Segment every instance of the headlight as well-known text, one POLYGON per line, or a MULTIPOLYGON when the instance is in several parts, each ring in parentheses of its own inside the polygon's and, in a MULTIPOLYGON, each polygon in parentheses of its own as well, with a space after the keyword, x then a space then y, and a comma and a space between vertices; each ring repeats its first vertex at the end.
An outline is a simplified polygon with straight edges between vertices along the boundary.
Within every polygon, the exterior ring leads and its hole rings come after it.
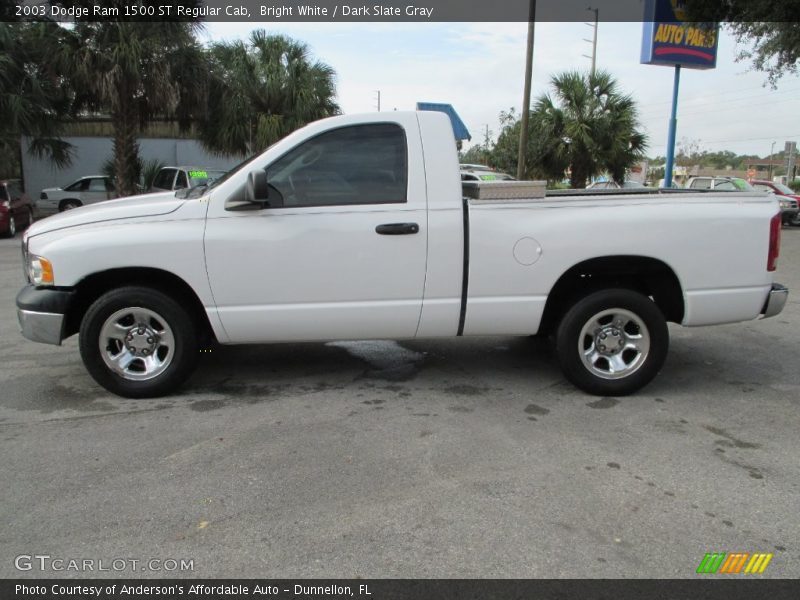
POLYGON ((783 208, 791 208, 792 206, 790 202, 781 200, 780 203, 780 207, 783 208))
POLYGON ((53 285, 54 279, 52 264, 46 259, 42 257, 34 255, 29 255, 28 270, 28 276, 31 283, 37 286, 53 285))

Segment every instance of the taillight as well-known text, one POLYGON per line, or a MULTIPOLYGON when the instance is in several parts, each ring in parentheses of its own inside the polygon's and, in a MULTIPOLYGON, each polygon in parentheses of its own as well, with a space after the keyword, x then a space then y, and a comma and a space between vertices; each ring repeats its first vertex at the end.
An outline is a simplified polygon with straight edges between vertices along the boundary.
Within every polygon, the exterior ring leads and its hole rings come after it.
POLYGON ((780 247, 781 221, 781 213, 779 212, 770 220, 770 232, 767 265, 767 271, 776 271, 780 247))

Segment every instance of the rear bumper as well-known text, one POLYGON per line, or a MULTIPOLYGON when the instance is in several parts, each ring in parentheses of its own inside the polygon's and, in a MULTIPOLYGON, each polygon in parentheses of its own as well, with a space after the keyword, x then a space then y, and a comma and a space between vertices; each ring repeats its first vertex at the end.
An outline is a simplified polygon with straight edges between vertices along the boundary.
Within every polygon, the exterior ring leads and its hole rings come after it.
POLYGON ((74 295, 73 290, 55 289, 38 289, 30 284, 21 290, 17 296, 17 314, 21 332, 24 337, 32 341, 50 344, 59 345, 64 338, 64 326, 66 319, 66 315, 74 295))
POLYGON ((762 311, 763 318, 768 318, 779 314, 783 309, 787 301, 789 292, 788 288, 780 284, 773 284, 763 308, 762 311))

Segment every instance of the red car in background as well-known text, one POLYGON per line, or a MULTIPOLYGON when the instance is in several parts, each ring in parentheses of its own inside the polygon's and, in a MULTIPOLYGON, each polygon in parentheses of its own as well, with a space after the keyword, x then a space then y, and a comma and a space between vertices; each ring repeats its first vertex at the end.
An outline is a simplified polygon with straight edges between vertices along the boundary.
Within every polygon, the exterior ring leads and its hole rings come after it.
POLYGON ((33 223, 36 207, 27 194, 24 193, 20 180, 10 179, 0 181, 0 234, 10 237, 14 237, 17 231, 33 223))
POLYGON ((790 224, 794 226, 800 226, 800 216, 798 208, 800 204, 800 195, 796 194, 792 189, 783 184, 765 180, 751 180, 750 183, 757 191, 771 192, 779 196, 782 212, 782 222, 785 224, 790 224))

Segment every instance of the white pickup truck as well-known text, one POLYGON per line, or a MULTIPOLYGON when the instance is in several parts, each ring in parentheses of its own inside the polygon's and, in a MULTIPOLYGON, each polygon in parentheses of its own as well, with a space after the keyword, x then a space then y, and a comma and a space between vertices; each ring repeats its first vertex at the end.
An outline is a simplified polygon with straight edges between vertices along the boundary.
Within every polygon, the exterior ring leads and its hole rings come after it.
POLYGON ((394 112, 329 118, 300 129, 206 188, 120 199, 63 213, 31 225, 22 239, 27 284, 16 298, 22 334, 30 340, 56 344, 77 332, 84 365, 100 385, 126 397, 153 397, 174 391, 192 372, 204 339, 226 344, 461 336, 551 334, 566 378, 593 394, 624 395, 643 387, 660 371, 668 349, 667 321, 693 326, 742 321, 779 313, 789 291, 773 282, 779 244, 780 214, 776 200, 763 194, 727 193, 584 195, 563 197, 464 199, 452 129, 447 116, 431 112, 394 112))

